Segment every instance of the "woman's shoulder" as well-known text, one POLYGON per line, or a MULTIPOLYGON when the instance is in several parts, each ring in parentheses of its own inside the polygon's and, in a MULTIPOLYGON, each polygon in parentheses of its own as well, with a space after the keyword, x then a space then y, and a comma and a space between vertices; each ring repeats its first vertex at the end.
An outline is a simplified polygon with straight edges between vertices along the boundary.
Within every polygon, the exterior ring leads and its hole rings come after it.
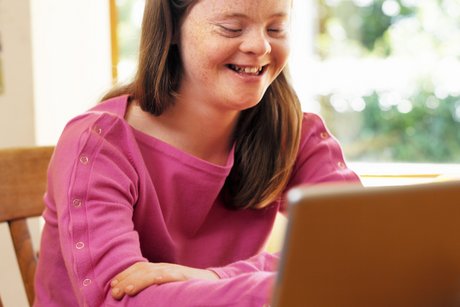
POLYGON ((103 133, 102 129, 111 129, 116 128, 115 122, 120 126, 128 125, 124 119, 124 116, 128 102, 128 96, 119 96, 102 102, 85 112, 71 119, 64 128, 61 138, 69 134, 72 136, 79 134, 91 129, 99 134, 103 133))
POLYGON ((109 113, 115 115, 115 116, 124 117, 130 100, 130 96, 128 95, 120 95, 122 96, 118 96, 110 98, 99 103, 88 111, 91 112, 98 112, 109 113))
POLYGON ((80 154, 84 151, 89 152, 94 152, 98 151, 103 147, 111 146, 112 150, 128 151, 136 142, 129 125, 124 119, 124 110, 126 109, 127 97, 119 96, 106 101, 102 102, 90 110, 75 117, 68 122, 63 131, 56 146, 56 152, 60 152, 66 155, 74 156, 80 154))
POLYGON ((103 116, 117 118, 115 119, 123 120, 126 110, 128 103, 129 96, 119 96, 101 102, 96 105, 85 112, 78 115, 71 119, 67 124, 64 130, 81 123, 89 122, 93 121, 99 117, 103 116))
POLYGON ((303 114, 301 131, 302 129, 301 138, 301 143, 304 143, 308 141, 321 140, 328 139, 326 138, 332 137, 332 135, 327 127, 325 122, 323 118, 319 115, 315 113, 304 112, 303 114))
POLYGON ((331 181, 360 181, 355 173, 348 169, 344 157, 341 145, 337 139, 332 134, 327 127, 323 118, 319 115, 312 113, 304 113, 299 151, 294 169, 294 173, 301 173, 303 177, 299 182, 304 183, 333 182, 331 181))

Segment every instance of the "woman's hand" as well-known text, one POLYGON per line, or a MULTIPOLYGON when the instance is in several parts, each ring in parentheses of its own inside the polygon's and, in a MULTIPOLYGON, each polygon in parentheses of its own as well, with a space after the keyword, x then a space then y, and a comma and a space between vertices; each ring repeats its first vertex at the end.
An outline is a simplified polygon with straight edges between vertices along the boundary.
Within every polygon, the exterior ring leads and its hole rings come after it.
POLYGON ((203 269, 199 269, 168 263, 161 263, 139 262, 129 267, 114 277, 111 282, 112 292, 111 290, 112 297, 118 300, 122 299, 124 295, 134 296, 135 295, 150 285, 167 283, 170 282, 183 281, 191 279, 199 279, 218 280, 219 278, 217 274, 209 270, 203 269))

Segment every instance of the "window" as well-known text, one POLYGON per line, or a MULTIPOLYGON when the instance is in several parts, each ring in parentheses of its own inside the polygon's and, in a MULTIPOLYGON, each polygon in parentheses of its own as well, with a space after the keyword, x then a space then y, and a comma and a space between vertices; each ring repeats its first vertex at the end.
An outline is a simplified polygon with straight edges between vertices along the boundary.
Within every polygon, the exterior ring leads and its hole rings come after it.
POLYGON ((354 161, 382 161, 454 163, 460 163, 460 55, 460 1, 454 0, 318 0, 318 24, 314 45, 316 64, 315 102, 336 136, 342 141, 347 157, 354 161))
MULTIPOLYGON (((450 177, 460 177, 460 67, 460 2, 456 0, 316 0, 312 1, 294 0, 292 61, 296 64, 290 66, 294 84, 302 101, 304 110, 320 113, 343 146, 347 159, 353 162, 352 167, 367 178, 389 178, 392 182, 379 180, 376 184, 411 183, 423 180, 432 180, 441 174, 450 177), (403 177, 409 181, 394 180, 403 177)), ((140 24, 145 0, 117 0, 119 51, 118 76, 121 81, 128 80, 132 75, 136 65, 140 24)))
POLYGON ((130 80, 135 72, 137 63, 138 52, 140 32, 145 0, 116 0, 111 4, 117 7, 111 9, 115 11, 116 21, 116 37, 115 41, 117 45, 114 49, 117 49, 117 56, 116 71, 114 74, 116 81, 125 82, 130 80))

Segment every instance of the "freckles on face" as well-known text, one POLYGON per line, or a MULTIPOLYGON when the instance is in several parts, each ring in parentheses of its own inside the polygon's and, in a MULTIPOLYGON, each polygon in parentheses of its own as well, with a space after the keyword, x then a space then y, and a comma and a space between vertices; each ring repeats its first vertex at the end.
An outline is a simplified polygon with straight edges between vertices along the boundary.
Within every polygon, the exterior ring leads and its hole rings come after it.
POLYGON ((179 48, 185 75, 184 78, 191 74, 198 75, 206 81, 209 75, 206 72, 206 68, 209 68, 214 61, 213 60, 214 55, 218 54, 218 50, 219 46, 214 41, 210 35, 208 27, 203 19, 197 18, 196 14, 192 14, 184 20, 181 29, 181 36, 179 46, 179 48))
POLYGON ((205 98, 209 101, 244 101, 238 105, 242 108, 258 102, 270 84, 275 79, 285 66, 289 52, 288 32, 290 11, 289 0, 201 0, 196 2, 184 18, 180 30, 180 39, 178 43, 183 69, 180 92, 185 93, 199 93, 199 97, 189 97, 193 100, 205 98))
POLYGON ((250 46, 252 41, 260 42, 260 32, 265 32, 267 42, 275 55, 270 59, 281 63, 288 57, 290 49, 289 40, 289 21, 291 5, 291 0, 198 0, 191 9, 182 22, 180 45, 182 59, 186 62, 188 58, 196 63, 204 61, 201 57, 205 54, 208 61, 201 63, 202 67, 215 65, 220 61, 230 60, 229 65, 234 60, 243 64, 260 63, 267 63, 269 55, 262 59, 253 60, 240 53, 256 51, 250 46), (227 30, 238 31, 242 33, 231 33, 227 30), (280 13, 285 17, 276 17, 280 13), (274 33, 281 30, 282 34, 274 33), (252 31, 253 27, 258 29, 252 31))

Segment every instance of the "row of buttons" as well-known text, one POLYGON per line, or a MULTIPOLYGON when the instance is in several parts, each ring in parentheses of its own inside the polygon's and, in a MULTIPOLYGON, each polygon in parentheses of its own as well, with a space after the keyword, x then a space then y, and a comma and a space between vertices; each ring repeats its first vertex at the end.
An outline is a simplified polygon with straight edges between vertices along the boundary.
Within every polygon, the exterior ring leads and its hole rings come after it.
MULTIPOLYGON (((80 199, 77 198, 73 199, 72 204, 74 208, 80 208, 84 202, 80 199)), ((84 165, 87 165, 90 161, 88 156, 84 155, 80 155, 79 162, 84 165)), ((78 251, 79 250, 83 249, 85 246, 84 242, 80 242, 75 243, 75 247, 78 251)), ((88 278, 85 278, 82 283, 85 287, 90 285, 92 282, 92 280, 88 278)), ((95 129, 95 131, 99 134, 103 131, 99 128, 95 129)))
MULTIPOLYGON (((77 198, 73 199, 72 204, 74 208, 79 208, 83 205, 83 201, 80 199, 77 198)), ((81 155, 79 158, 79 162, 84 165, 87 165, 90 161, 89 157, 86 155, 81 155)), ((75 243, 75 248, 78 250, 82 250, 85 246, 84 242, 79 242, 75 243)), ((92 280, 88 278, 85 278, 82 283, 85 287, 90 285, 92 282, 92 280)), ((102 129, 99 127, 94 127, 93 129, 98 135, 102 134, 102 129)))

